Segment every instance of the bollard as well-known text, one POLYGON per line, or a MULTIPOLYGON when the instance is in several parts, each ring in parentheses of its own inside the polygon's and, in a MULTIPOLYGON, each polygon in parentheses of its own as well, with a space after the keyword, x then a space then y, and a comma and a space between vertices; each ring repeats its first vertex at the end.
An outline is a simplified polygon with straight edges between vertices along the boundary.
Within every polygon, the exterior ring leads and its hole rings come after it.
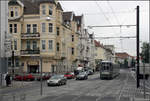
POLYGON ((15 95, 13 95, 13 101, 15 101, 15 95))

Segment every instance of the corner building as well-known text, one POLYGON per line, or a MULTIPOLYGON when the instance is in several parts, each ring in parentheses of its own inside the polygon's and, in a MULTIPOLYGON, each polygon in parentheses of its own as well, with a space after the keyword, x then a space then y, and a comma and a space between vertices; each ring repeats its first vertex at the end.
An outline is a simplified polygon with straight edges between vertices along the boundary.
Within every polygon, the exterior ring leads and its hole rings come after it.
MULTIPOLYGON (((77 23, 73 18, 73 13, 63 12, 63 10, 60 4, 60 3, 55 0, 10 0, 8 4, 9 6, 9 23, 8 32, 13 35, 12 36, 12 50, 14 51, 15 61, 15 72, 40 73, 41 69, 40 62, 40 57, 42 60, 42 67, 43 67, 42 71, 45 72, 58 73, 60 72, 73 71, 74 67, 77 65, 78 49, 77 50, 79 35, 77 29, 77 23)), ((11 61, 12 60, 9 60, 9 65, 11 61)), ((11 72, 11 67, 10 70, 11 72)))

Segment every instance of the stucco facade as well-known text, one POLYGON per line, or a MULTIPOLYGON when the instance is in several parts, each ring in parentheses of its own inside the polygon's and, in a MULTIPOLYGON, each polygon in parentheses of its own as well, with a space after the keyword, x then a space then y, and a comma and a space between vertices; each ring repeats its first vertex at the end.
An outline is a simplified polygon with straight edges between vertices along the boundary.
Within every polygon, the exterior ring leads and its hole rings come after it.
MULTIPOLYGON (((16 0, 18 1, 10 1, 9 4, 9 25, 8 30, 12 35, 12 50, 14 51, 15 55, 15 60, 19 61, 19 65, 15 66, 17 72, 17 67, 20 68, 20 72, 35 73, 39 73, 41 70, 41 63, 42 65, 42 71, 45 72, 59 72, 72 71, 73 69, 73 64, 76 65, 78 53, 77 45, 78 46, 79 35, 77 32, 77 22, 70 17, 70 19, 65 19, 64 13, 59 2, 46 0, 45 1, 39 0, 39 2, 31 1, 25 0, 27 1, 22 1, 16 0), (28 4, 33 5, 33 9, 37 8, 36 10, 30 11, 32 8, 28 7, 28 4)), ((73 18, 73 13, 72 16, 73 18)))

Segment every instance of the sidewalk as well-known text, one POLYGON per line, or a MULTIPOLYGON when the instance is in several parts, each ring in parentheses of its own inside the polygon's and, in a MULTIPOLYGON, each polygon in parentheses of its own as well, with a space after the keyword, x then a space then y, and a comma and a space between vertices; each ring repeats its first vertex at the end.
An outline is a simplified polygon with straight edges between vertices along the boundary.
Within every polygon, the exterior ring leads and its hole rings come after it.
POLYGON ((4 90, 7 89, 17 88, 21 88, 31 84, 34 82, 32 81, 33 82, 21 81, 14 81, 14 79, 8 87, 6 86, 4 86, 0 87, 0 89, 4 90))
POLYGON ((123 94, 122 95, 126 97, 130 97, 131 99, 129 100, 134 101, 150 101, 150 77, 149 80, 146 80, 146 96, 145 94, 146 99, 144 99, 144 95, 143 82, 144 81, 140 80, 140 86, 138 89, 136 86, 136 76, 135 78, 136 75, 134 73, 130 72, 127 84, 123 91, 123 94))

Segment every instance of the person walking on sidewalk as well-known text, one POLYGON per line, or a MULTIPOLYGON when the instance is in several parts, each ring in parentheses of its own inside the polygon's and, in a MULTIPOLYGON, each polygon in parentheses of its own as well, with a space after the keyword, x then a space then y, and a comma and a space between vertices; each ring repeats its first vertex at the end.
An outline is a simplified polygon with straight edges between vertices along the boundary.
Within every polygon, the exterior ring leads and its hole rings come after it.
POLYGON ((6 82, 6 85, 8 88, 9 84, 11 84, 10 74, 7 74, 5 78, 6 82))

